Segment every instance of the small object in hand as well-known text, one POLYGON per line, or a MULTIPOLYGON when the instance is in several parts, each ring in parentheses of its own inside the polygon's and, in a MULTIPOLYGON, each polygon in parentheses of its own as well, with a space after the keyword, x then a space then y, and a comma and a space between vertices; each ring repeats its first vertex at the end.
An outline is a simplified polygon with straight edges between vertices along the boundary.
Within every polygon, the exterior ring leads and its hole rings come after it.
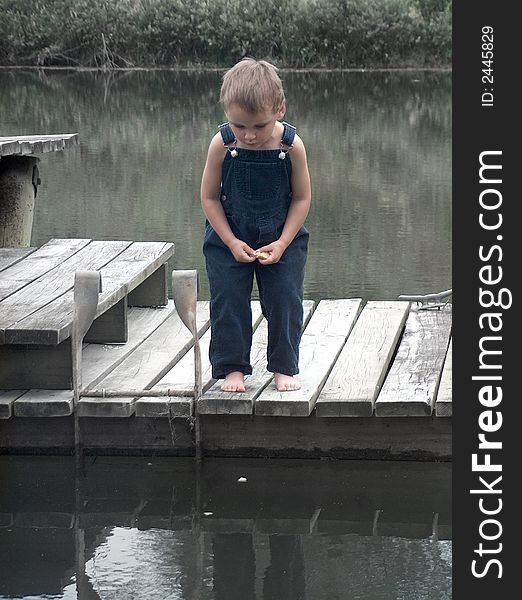
POLYGON ((255 255, 257 259, 261 258, 262 259, 267 259, 270 257, 270 253, 265 251, 256 251, 255 255))

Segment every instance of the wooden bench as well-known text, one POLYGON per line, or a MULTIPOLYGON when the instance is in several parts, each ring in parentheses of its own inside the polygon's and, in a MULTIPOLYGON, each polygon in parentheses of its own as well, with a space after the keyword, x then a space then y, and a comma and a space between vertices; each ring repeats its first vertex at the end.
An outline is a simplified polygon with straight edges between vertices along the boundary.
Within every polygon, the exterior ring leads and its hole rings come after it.
POLYGON ((85 338, 85 342, 108 343, 126 343, 128 336, 128 307, 133 306, 167 306, 167 261, 174 253, 174 244, 165 242, 99 241, 87 239, 54 239, 37 249, 2 249, 0 260, 0 389, 72 389, 71 343, 70 339, 73 320, 73 288, 75 271, 100 271, 102 286, 94 321, 85 338))

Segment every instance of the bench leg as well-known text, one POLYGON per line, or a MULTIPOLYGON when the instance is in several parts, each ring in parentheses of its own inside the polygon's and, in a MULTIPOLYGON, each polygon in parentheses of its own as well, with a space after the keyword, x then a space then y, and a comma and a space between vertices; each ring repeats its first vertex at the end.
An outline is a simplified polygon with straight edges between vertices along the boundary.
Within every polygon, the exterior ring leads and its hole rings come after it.
POLYGON ((91 343, 109 344, 126 343, 128 339, 128 310, 127 295, 120 301, 94 320, 90 328, 84 338, 84 342, 91 343))
POLYGON ((167 263, 164 263, 153 273, 138 286, 128 294, 128 302, 129 306, 141 306, 145 307, 166 306, 168 302, 167 289, 167 263))
POLYGON ((70 338, 56 346, 30 344, 0 345, 0 389, 29 389, 33 388, 48 389, 72 389, 72 375, 71 342, 70 338))

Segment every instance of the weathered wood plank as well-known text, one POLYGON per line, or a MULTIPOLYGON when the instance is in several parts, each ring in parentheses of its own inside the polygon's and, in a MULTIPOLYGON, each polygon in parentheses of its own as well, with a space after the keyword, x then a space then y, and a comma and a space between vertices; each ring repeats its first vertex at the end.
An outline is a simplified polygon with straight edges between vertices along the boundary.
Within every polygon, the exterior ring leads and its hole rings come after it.
POLYGON ((0 331, 4 330, 4 343, 15 344, 31 343, 50 344, 57 344, 61 340, 57 338, 55 322, 61 319, 61 314, 55 314, 54 310, 44 315, 34 316, 37 312, 70 290, 71 299, 74 282, 74 274, 76 270, 99 270, 130 246, 131 242, 125 241, 93 241, 69 258, 31 283, 4 299, 1 304, 2 310, 0 317, 0 331))
POLYGON ((109 345, 91 344, 85 344, 83 351, 83 381, 85 387, 94 387, 126 358, 146 339, 175 311, 174 303, 171 299, 166 306, 155 309, 136 307, 128 308, 128 326, 129 332, 128 341, 124 344, 109 345))
POLYGON ((56 151, 60 151, 66 148, 79 144, 79 136, 77 132, 70 134, 36 135, 16 136, 4 136, 0 137, 0 157, 8 155, 42 153, 56 151))
POLYGON ((435 412, 436 416, 445 417, 452 417, 452 341, 451 339, 445 361, 444 366, 435 404, 435 412))
POLYGON ((11 417, 13 413, 13 406, 14 402, 24 394, 25 394, 27 390, 0 390, 0 419, 6 419, 11 417))
POLYGON ((36 247, 31 247, 27 248, 0 248, 0 272, 15 264, 22 260, 30 254, 36 250, 36 247))
MULTIPOLYGON (((159 417, 163 416, 178 417, 190 417, 193 413, 193 398, 173 397, 155 397, 139 398, 136 403, 136 416, 145 417, 159 417)), ((190 389, 194 387, 194 351, 192 347, 181 359, 153 388, 158 389, 164 389, 177 390, 190 389)), ((215 381, 212 376, 208 352, 210 343, 211 332, 209 328, 200 339, 202 370, 202 388, 204 393, 215 381)), ((256 331, 262 319, 261 307, 259 302, 252 302, 252 320, 253 330, 256 331)))
MULTIPOLYGON (((102 278, 102 292, 99 297, 96 318, 111 307, 141 283, 171 257, 174 251, 174 244, 165 242, 123 242, 128 245, 110 261, 106 261, 98 267, 85 265, 76 268, 87 269, 94 268, 101 271, 102 278)), ((56 344, 69 336, 71 331, 73 310, 73 293, 72 288, 44 305, 40 309, 16 324, 16 326, 6 332, 6 340, 28 338, 32 339, 36 337, 45 339, 47 343, 56 344)), ((101 244, 116 244, 119 242, 97 242, 101 244)))
POLYGON ((53 239, 48 242, 33 252, 22 260, 13 264, 0 273, 0 302, 7 297, 61 264, 73 255, 90 243, 91 239, 53 239))
POLYGON ((299 380, 302 388, 296 391, 278 392, 273 381, 261 392, 255 403, 255 415, 276 416, 309 416, 314 406, 319 393, 344 345, 361 309, 362 299, 343 299, 339 300, 322 300, 314 312, 303 334, 300 347, 300 371, 299 380))
POLYGON ((73 410, 73 392, 70 390, 57 390, 40 389, 36 390, 30 390, 20 398, 15 401, 13 408, 15 417, 61 417, 71 415, 73 410))
MULTIPOLYGON (((102 380, 96 385, 96 389, 108 389, 112 390, 125 389, 149 389, 154 386, 191 347, 193 343, 191 334, 181 321, 179 315, 175 312, 165 321, 133 352, 102 380)), ((78 407, 79 415, 83 417, 124 417, 134 415, 136 398, 89 398, 85 397, 80 400, 78 407)), ((209 302, 202 302, 198 307, 197 323, 200 336, 209 328, 209 302)), ((93 385, 88 385, 87 389, 92 389, 93 385)))
POLYGON ((391 416, 422 416, 431 415, 451 332, 451 312, 447 310, 427 311, 420 311, 412 309, 406 322, 405 330, 398 351, 375 404, 375 415, 380 417, 391 416))
MULTIPOLYGON (((198 409, 201 414, 252 414, 255 400, 272 379, 274 375, 266 370, 266 358, 268 335, 268 325, 264 318, 253 335, 251 353, 252 375, 245 377, 246 392, 242 393, 232 392, 225 392, 220 389, 222 381, 217 382, 200 398, 198 409)), ((306 327, 316 303, 307 300, 303 302, 304 316, 304 327, 306 327)))
POLYGON ((403 302, 369 301, 360 315, 319 396, 316 404, 317 416, 323 417, 360 416, 372 416, 374 404, 401 333, 409 311, 409 303, 403 302))

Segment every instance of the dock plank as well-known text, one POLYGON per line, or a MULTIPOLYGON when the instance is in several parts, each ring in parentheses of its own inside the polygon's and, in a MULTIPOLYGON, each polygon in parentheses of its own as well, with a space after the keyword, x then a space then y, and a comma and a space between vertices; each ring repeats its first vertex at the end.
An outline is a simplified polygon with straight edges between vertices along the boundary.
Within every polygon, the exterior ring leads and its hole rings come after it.
POLYGON ((11 417, 13 413, 13 405, 15 401, 28 391, 26 390, 0 390, 0 419, 6 419, 11 417))
POLYGON ((166 307, 159 307, 155 309, 139 307, 129 307, 128 312, 128 322, 129 336, 126 344, 84 344, 83 351, 83 361, 82 378, 84 387, 94 387, 124 360, 168 318, 175 310, 173 299, 169 301, 166 307))
POLYGON ((452 340, 450 340, 450 344, 447 352, 441 379, 437 395, 435 406, 435 415, 441 417, 452 417, 452 340))
MULTIPOLYGON (((102 292, 99 297, 95 318, 106 311, 158 269, 174 253, 174 244, 165 242, 119 242, 127 245, 116 253, 116 248, 110 260, 102 263, 78 267, 82 269, 91 268, 101 271, 102 283, 102 292)), ((6 331, 6 338, 12 343, 29 343, 37 337, 41 338, 43 343, 59 344, 71 334, 74 305, 73 301, 74 293, 72 287, 68 290, 64 290, 62 294, 53 298, 39 309, 17 323, 6 331)), ((116 244, 116 242, 92 242, 98 244, 116 244)))
MULTIPOLYGON (((136 417, 159 417, 163 416, 176 417, 187 417, 193 415, 193 399, 188 397, 153 397, 139 398, 136 403, 136 417)), ((194 349, 192 348, 181 359, 153 388, 158 389, 169 389, 174 390, 191 389, 194 385, 194 349)), ((200 339, 200 344, 202 368, 202 388, 203 392, 210 388, 215 381, 212 377, 211 365, 208 354, 211 334, 210 327, 200 339)), ((252 327, 255 332, 263 318, 259 301, 253 301, 252 306, 252 327)))
POLYGON ((354 416, 367 417, 373 414, 374 404, 406 320, 409 309, 409 303, 403 302, 370 301, 366 305, 360 315, 320 394, 316 404, 317 417, 333 417, 354 416))
POLYGON ((345 343, 361 309, 362 299, 341 299, 339 300, 322 300, 314 312, 303 334, 300 347, 300 371, 299 380, 302 386, 299 390, 283 392, 278 392, 273 381, 264 389, 255 402, 255 415, 274 416, 309 416, 314 407, 316 400, 338 357, 345 343))
POLYGON ((375 404, 375 415, 380 417, 395 416, 427 416, 431 415, 451 334, 451 312, 446 310, 411 310, 406 323, 404 334, 394 361, 375 404))
POLYGON ((132 243, 128 241, 93 241, 54 268, 21 289, 5 298, 1 303, 2 309, 0 317, 0 344, 3 332, 4 343, 12 344, 35 343, 56 343, 55 338, 42 331, 40 335, 33 335, 32 331, 23 328, 22 321, 74 287, 74 274, 77 269, 86 270, 99 270, 127 248, 132 243))
MULTIPOLYGON (((192 336, 175 311, 171 316, 167 319, 133 352, 95 386, 96 389, 119 390, 150 389, 171 369, 192 346, 192 336)), ((80 401, 78 407, 80 416, 103 417, 124 417, 134 415, 136 398, 93 398, 83 397, 80 401)), ((203 302, 198 305, 197 322, 199 335, 202 336, 209 326, 209 302, 203 302)), ((87 388, 92 389, 93 385, 87 388)))
POLYGON ((36 389, 30 390, 20 398, 15 401, 13 406, 14 412, 14 416, 19 417, 62 417, 71 415, 73 411, 73 394, 71 390, 54 390, 36 389))
POLYGON ((2 271, 22 260, 30 254, 36 250, 36 247, 26 247, 22 248, 0 248, 0 271, 2 271))
MULTIPOLYGON (((266 370, 266 358, 268 335, 268 324, 264 318, 253 335, 251 353, 252 375, 245 377, 246 392, 242 393, 232 392, 225 392, 220 389, 221 381, 216 382, 200 399, 198 407, 201 414, 252 414, 255 401, 274 376, 266 370)), ((306 327, 316 303, 307 299, 303 304, 304 314, 303 326, 306 327)))
POLYGON ((0 302, 6 298, 61 264, 92 241, 89 239, 51 239, 51 240, 27 256, 22 261, 18 261, 5 268, 0 274, 0 302))

